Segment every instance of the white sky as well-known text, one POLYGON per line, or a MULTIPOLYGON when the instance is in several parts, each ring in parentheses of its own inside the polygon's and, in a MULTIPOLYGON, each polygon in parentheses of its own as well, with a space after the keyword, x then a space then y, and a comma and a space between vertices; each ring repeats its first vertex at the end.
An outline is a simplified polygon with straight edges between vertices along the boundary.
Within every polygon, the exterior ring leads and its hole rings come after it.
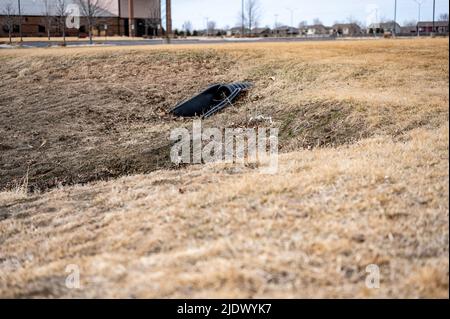
MULTIPOLYGON (((351 16, 363 22, 373 21, 378 15, 378 19, 385 18, 392 20, 394 15, 394 0, 314 0, 260 0, 260 26, 273 26, 277 15, 277 22, 289 25, 291 21, 291 14, 289 8, 295 9, 294 14, 294 25, 297 26, 300 21, 307 20, 310 24, 316 16, 327 25, 332 25, 336 21, 342 21, 351 16)), ((185 21, 190 20, 196 29, 205 28, 207 19, 216 21, 218 27, 228 26, 233 27, 238 23, 238 16, 241 6, 241 0, 172 0, 173 20, 174 28, 181 28, 185 21)), ((418 5, 412 0, 398 0, 398 21, 401 25, 405 20, 418 20, 418 5)), ((423 0, 421 20, 432 20, 432 8, 433 0, 423 0)), ((436 0, 436 18, 440 14, 449 12, 449 0, 436 0)))

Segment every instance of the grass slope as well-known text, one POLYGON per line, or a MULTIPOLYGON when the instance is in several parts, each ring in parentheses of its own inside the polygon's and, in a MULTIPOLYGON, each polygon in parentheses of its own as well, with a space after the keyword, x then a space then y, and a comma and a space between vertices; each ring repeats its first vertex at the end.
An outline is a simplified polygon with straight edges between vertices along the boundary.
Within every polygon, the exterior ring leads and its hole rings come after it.
POLYGON ((260 115, 272 118, 273 126, 279 127, 281 151, 286 152, 306 148, 343 145, 378 134, 395 136, 420 126, 436 127, 448 118, 448 40, 444 39, 419 40, 268 44, 248 44, 128 48, 91 48, 23 50, 0 51, 1 72, 0 95, 0 189, 12 189, 22 186, 26 176, 29 190, 44 190, 61 185, 84 183, 171 167, 168 156, 170 128, 191 124, 189 120, 176 121, 165 114, 175 105, 211 83, 244 80, 252 81, 256 86, 247 97, 225 112, 205 122, 209 127, 252 127, 257 125, 249 120, 260 115))
POLYGON ((419 40, 284 44, 222 45, 197 47, 48 49, 42 50, 10 50, 0 53, 2 80, 0 87, 1 172, 0 217, 0 297, 384 297, 448 297, 449 196, 448 181, 448 40, 419 40), (204 123, 205 127, 256 126, 249 118, 259 115, 272 118, 272 126, 281 127, 281 155, 279 173, 272 176, 261 175, 256 168, 213 164, 168 171, 162 158, 169 128, 192 125, 189 120, 174 120, 164 114, 175 103, 211 81, 251 80, 257 85, 240 103, 204 123), (82 290, 66 289, 66 265, 80 265, 82 290), (365 288, 366 265, 380 265, 381 289, 372 290, 365 288), (43 194, 18 191, 28 170, 30 188, 51 189, 43 194), (69 187, 62 185, 139 173, 148 173, 69 187), (131 164, 111 174, 97 174, 99 170, 111 170, 113 161, 131 164), (48 163, 50 171, 38 173, 48 163), (133 163, 133 156, 144 159, 133 163), (77 177, 81 172, 90 178, 77 177))
POLYGON ((448 125, 436 130, 417 129, 404 136, 405 141, 393 141, 389 137, 368 139, 351 146, 291 153, 282 156, 279 173, 273 176, 260 175, 257 169, 232 167, 222 164, 192 167, 181 171, 162 171, 79 187, 71 187, 52 191, 43 195, 19 197, 4 193, 0 198, 3 213, 0 225, 0 275, 0 296, 10 297, 236 297, 448 297, 448 181, 448 125), (65 266, 76 263, 80 267, 82 290, 70 290, 65 287, 65 266), (370 290, 365 287, 365 267, 370 264, 378 264, 381 272, 381 289, 370 290))

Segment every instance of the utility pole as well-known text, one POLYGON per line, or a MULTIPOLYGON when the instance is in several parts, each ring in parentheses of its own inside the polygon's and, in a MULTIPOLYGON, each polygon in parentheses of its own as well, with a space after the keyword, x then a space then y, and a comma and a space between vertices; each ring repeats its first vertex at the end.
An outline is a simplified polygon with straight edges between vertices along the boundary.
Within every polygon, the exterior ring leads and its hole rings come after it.
POLYGON ((241 7, 242 12, 241 19, 242 19, 241 24, 242 24, 241 29, 241 36, 243 37, 245 33, 245 10, 244 12, 245 8, 245 0, 242 0, 242 9, 241 7))
POLYGON ((171 7, 171 0, 166 0, 166 27, 167 39, 169 40, 172 33, 172 26, 171 7))
POLYGON ((21 0, 18 0, 18 5, 19 21, 19 30, 20 42, 23 42, 22 29, 22 21, 21 4, 21 0))
POLYGON ((206 23, 206 35, 208 38, 209 34, 209 17, 205 17, 206 23))
POLYGON ((417 36, 420 37, 420 29, 419 25, 421 18, 421 7, 424 1, 422 0, 414 0, 418 5, 418 19, 417 32, 417 36))
POLYGON ((275 36, 278 37, 278 29, 277 31, 278 25, 278 16, 280 15, 276 14, 274 15, 275 19, 274 28, 273 32, 275 32, 275 36))
POLYGON ((129 20, 128 18, 129 30, 129 37, 134 37, 134 0, 128 0, 128 12, 129 20))
POLYGON ((394 14, 393 29, 392 31, 395 38, 396 32, 397 16, 397 0, 395 0, 394 14))
POLYGON ((434 35, 435 29, 435 13, 436 5, 435 7, 436 3, 435 0, 433 0, 433 28, 432 32, 434 35))

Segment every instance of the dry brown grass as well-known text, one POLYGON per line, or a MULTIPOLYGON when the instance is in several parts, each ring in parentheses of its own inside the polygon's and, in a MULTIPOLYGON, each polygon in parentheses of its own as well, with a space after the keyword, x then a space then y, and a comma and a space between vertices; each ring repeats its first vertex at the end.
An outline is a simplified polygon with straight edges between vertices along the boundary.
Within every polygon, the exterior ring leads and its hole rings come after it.
POLYGON ((0 159, 0 188, 15 189, 29 169, 29 190, 43 190, 60 185, 81 183, 168 168, 168 132, 172 127, 190 123, 175 121, 164 114, 177 103, 213 82, 247 80, 256 84, 247 98, 220 115, 207 121, 206 125, 215 127, 250 126, 249 119, 259 115, 272 118, 281 131, 280 145, 283 152, 320 146, 337 146, 379 134, 396 136, 420 126, 435 127, 448 118, 448 39, 420 40, 269 44, 190 45, 151 47, 88 48, 63 48, 0 51, 2 81, 0 88, 1 127, 0 145, 3 155, 0 159))
MULTIPOLYGON (((12 119, 9 130, 2 124, 1 130, 26 142, 31 137, 24 133, 29 126, 41 127, 43 122, 21 124, 11 111, 23 108, 28 112, 40 107, 39 86, 47 95, 48 113, 44 120, 55 111, 65 124, 55 124, 57 135, 45 131, 50 141, 58 138, 59 130, 70 128, 71 135, 79 135, 78 126, 88 132, 78 136, 86 140, 100 135, 96 122, 81 121, 75 128, 68 121, 63 106, 57 103, 59 93, 89 84, 90 89, 76 98, 77 113, 93 107, 105 116, 128 105, 137 114, 152 114, 160 109, 166 111, 181 97, 211 81, 251 80, 257 85, 242 102, 206 122, 205 126, 225 126, 247 125, 251 115, 271 116, 281 131, 281 160, 278 174, 268 177, 249 167, 231 167, 225 164, 197 166, 175 171, 165 170, 81 186, 64 187, 42 194, 0 193, 0 296, 7 297, 344 297, 448 297, 449 196, 448 181, 448 40, 373 41, 326 43, 228 45, 192 47, 184 46, 152 48, 92 48, 0 51, 2 82, 0 89, 2 119, 12 119), (124 103, 116 103, 114 94, 105 102, 106 95, 91 94, 106 87, 110 90, 117 85, 133 86, 134 91, 124 103), (69 290, 64 286, 67 264, 78 264, 81 270, 82 290, 69 290), (381 267, 381 288, 373 291, 365 287, 365 267, 373 262, 381 267), (151 85, 155 85, 167 73, 166 92, 175 92, 158 102, 156 95, 147 95, 151 85), (33 89, 35 103, 25 95, 27 89, 33 89), (198 74, 195 83, 189 82, 189 77, 198 74), (120 65, 130 66, 131 74, 125 71, 120 65), (55 71, 61 78, 48 78, 55 71), (155 66, 154 60, 165 62, 155 66)), ((126 115, 124 111, 113 119, 115 132, 104 133, 97 144, 81 143, 58 159, 70 167, 69 155, 82 162, 110 151, 120 150, 126 145, 138 145, 126 151, 139 151, 144 143, 162 142, 165 138, 155 135, 145 136, 145 130, 166 131, 177 125, 189 125, 189 121, 175 121, 162 115, 120 123, 126 115), (96 146, 99 153, 86 152, 96 146)), ((6 165, 14 157, 45 155, 49 163, 67 145, 49 143, 44 152, 17 151, 9 139, 0 142, 14 147, 2 149, 1 172, 12 173, 6 165)), ((35 182, 34 170, 43 164, 30 167, 30 183, 35 182)), ((94 172, 100 162, 93 162, 94 172)))
POLYGON ((249 168, 233 168, 223 164, 193 167, 180 172, 163 171, 80 187, 65 188, 42 195, 19 199, 6 196, 0 197, 1 205, 5 211, 0 227, 2 247, 0 293, 6 297, 270 297, 448 297, 448 125, 436 130, 418 129, 404 136, 406 142, 394 142, 389 137, 368 139, 352 146, 291 153, 282 156, 279 174, 272 176, 264 176, 249 168), (78 264, 81 270, 82 290, 69 290, 64 287, 65 267, 69 264, 78 264), (381 289, 371 291, 365 287, 365 266, 375 263, 381 267, 381 289))

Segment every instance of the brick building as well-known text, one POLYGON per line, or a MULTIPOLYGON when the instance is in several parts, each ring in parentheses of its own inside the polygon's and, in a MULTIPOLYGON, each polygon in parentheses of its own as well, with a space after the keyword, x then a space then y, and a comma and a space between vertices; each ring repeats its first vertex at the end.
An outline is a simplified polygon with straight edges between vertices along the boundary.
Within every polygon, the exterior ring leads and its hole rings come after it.
POLYGON ((417 29, 421 32, 419 33, 423 35, 425 34, 429 34, 433 33, 441 35, 448 35, 449 33, 449 22, 447 21, 435 21, 434 23, 431 21, 422 21, 417 24, 417 29))
MULTIPOLYGON (((92 30, 93 35, 102 36, 106 35, 111 36, 117 35, 122 36, 129 36, 130 30, 134 36, 158 36, 162 34, 161 17, 161 0, 101 0, 101 7, 95 19, 95 25, 92 30), (131 6, 134 13, 131 20, 132 26, 130 29, 130 24, 129 9, 130 5, 129 1, 132 1, 131 6)), ((45 37, 48 33, 48 24, 45 12, 45 7, 42 0, 21 0, 22 26, 22 35, 25 37, 45 37)), ((2 0, 0 3, 0 37, 8 37, 8 28, 7 17, 5 14, 5 7, 7 3, 12 3, 14 12, 14 20, 13 35, 18 37, 20 19, 18 13, 17 0, 2 0)), ((50 26, 50 32, 51 36, 59 36, 62 34, 61 27, 58 22, 58 18, 55 13, 56 4, 55 0, 49 0, 51 7, 50 11, 52 16, 50 26)), ((66 28, 66 35, 71 36, 86 36, 88 32, 87 21, 80 9, 80 29, 66 28)), ((76 4, 78 0, 67 0, 67 4, 76 4)))

